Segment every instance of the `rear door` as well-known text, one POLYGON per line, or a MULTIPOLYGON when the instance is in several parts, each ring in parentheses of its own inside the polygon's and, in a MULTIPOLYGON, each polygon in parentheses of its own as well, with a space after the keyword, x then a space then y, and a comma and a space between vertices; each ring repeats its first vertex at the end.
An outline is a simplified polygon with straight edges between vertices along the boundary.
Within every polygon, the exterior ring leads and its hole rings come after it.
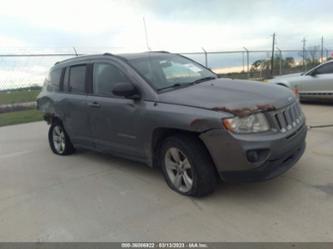
POLYGON ((64 118, 63 122, 66 130, 71 139, 74 144, 78 144, 84 147, 93 147, 93 142, 91 136, 91 130, 89 124, 89 119, 87 105, 87 88, 89 77, 88 68, 88 64, 78 64, 67 67, 65 72, 63 89, 64 91, 64 99, 62 105, 62 109, 64 113, 64 118))
POLYGON ((93 86, 92 92, 88 98, 88 102, 91 127, 96 147, 100 151, 111 152, 115 152, 135 157, 143 157, 144 149, 138 140, 139 123, 138 121, 142 112, 144 102, 139 100, 133 100, 115 96, 112 94, 112 90, 115 84, 123 82, 129 82, 131 83, 129 79, 116 63, 108 62, 96 62, 93 66, 93 86))

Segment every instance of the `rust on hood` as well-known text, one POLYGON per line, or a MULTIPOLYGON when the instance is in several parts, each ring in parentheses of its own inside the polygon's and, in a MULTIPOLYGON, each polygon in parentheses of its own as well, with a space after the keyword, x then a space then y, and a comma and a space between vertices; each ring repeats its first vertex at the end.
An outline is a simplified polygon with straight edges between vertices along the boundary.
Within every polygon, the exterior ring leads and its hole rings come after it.
POLYGON ((265 104, 261 105, 257 105, 258 110, 263 111, 272 111, 276 110, 276 107, 270 104, 265 104))
POLYGON ((262 111, 263 112, 277 110, 275 109, 277 108, 270 104, 265 104, 261 105, 257 105, 254 107, 235 108, 220 107, 216 107, 212 108, 213 111, 222 112, 228 112, 233 114, 236 116, 243 117, 248 116, 254 113, 255 113, 262 111))

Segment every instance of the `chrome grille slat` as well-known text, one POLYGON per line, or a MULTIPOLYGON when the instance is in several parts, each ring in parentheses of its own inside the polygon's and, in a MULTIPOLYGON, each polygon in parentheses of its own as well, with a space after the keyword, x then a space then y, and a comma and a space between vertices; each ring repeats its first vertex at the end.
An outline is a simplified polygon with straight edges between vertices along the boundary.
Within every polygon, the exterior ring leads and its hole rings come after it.
POLYGON ((287 108, 283 113, 284 113, 284 117, 286 121, 286 126, 288 127, 290 125, 291 121, 289 116, 289 112, 287 108))
POLYGON ((292 129, 292 119, 290 115, 290 108, 286 108, 285 112, 284 110, 284 115, 286 120, 287 128, 288 130, 292 129))
POLYGON ((277 124, 279 129, 282 129, 284 127, 282 125, 279 117, 278 114, 275 114, 274 116, 276 123, 277 124))
POLYGON ((283 116, 283 114, 281 111, 277 116, 281 125, 281 130, 285 130, 286 128, 286 122, 283 116))
POLYGON ((291 109, 292 110, 293 120, 293 124, 295 127, 298 123, 297 121, 298 115, 297 114, 296 107, 294 104, 291 109))

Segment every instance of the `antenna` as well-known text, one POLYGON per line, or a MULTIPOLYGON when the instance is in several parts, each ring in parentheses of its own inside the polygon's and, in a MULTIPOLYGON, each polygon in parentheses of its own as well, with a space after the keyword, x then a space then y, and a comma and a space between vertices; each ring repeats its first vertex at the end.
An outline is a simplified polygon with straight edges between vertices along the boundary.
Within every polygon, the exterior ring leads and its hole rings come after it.
POLYGON ((148 36, 147 25, 146 24, 145 17, 143 17, 143 22, 144 26, 145 36, 146 46, 149 51, 151 51, 151 49, 149 45, 148 36))
POLYGON ((74 46, 73 49, 75 53, 76 56, 78 56, 77 50, 76 50, 74 46))

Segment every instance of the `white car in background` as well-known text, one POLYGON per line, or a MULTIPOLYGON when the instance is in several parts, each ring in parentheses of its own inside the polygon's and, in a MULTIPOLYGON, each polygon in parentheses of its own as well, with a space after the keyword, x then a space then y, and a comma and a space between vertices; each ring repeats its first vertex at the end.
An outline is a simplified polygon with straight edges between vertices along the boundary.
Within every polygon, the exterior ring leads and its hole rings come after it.
POLYGON ((279 85, 290 88, 292 90, 297 94, 299 94, 300 100, 324 100, 333 101, 333 61, 329 61, 313 68, 305 73, 301 73, 285 75, 276 77, 268 82, 279 85))

